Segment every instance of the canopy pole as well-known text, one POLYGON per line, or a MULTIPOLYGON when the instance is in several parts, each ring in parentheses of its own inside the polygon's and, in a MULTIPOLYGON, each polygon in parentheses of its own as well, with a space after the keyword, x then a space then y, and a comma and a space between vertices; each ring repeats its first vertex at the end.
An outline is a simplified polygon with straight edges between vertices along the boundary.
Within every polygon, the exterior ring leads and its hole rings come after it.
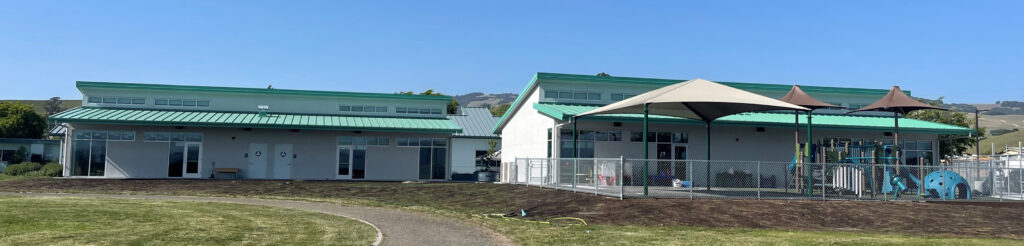
POLYGON ((573 145, 572 143, 573 148, 573 152, 572 157, 574 158, 578 158, 578 144, 577 146, 578 138, 578 134, 577 123, 578 119, 575 116, 571 118, 572 126, 572 130, 573 132, 572 137, 573 145))
POLYGON ((707 191, 710 191, 711 184, 711 180, 712 180, 710 171, 711 151, 711 125, 710 121, 705 121, 706 125, 706 140, 707 145, 706 154, 707 158, 706 169, 706 177, 708 184, 706 188, 707 191))
POLYGON ((894 124, 895 128, 894 135, 894 152, 896 156, 895 155, 896 174, 898 175, 900 174, 900 170, 899 166, 901 157, 900 154, 898 135, 899 135, 899 126, 898 124, 899 114, 898 112, 894 112, 894 124))
POLYGON ((648 109, 648 104, 644 102, 643 107, 643 137, 642 135, 643 143, 643 157, 644 161, 643 170, 643 191, 645 198, 648 194, 648 183, 647 181, 649 177, 648 174, 648 150, 649 146, 648 131, 648 119, 649 113, 648 109))
MULTIPOLYGON (((804 163, 811 163, 815 162, 811 158, 810 150, 812 149, 812 126, 813 110, 808 110, 807 138, 806 149, 807 162, 804 163)), ((805 189, 808 196, 811 196, 813 191, 812 188, 813 184, 811 168, 808 166, 804 166, 805 176, 805 189)))

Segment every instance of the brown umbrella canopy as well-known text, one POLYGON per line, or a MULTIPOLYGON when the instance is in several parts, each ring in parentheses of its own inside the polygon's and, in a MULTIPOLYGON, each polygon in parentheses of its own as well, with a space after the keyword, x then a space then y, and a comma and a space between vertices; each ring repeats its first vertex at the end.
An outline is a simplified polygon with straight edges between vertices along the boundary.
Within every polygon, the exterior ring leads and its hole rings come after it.
POLYGON ((886 96, 872 104, 856 110, 851 111, 849 113, 863 111, 878 111, 893 112, 903 114, 905 114, 915 110, 929 109, 946 110, 941 108, 935 107, 918 101, 908 96, 897 86, 893 86, 886 96))
POLYGON ((812 109, 835 107, 840 107, 838 106, 823 102, 816 99, 812 97, 807 94, 801 89, 799 85, 794 85, 789 92, 789 93, 780 99, 781 101, 796 105, 805 107, 814 110, 812 109))

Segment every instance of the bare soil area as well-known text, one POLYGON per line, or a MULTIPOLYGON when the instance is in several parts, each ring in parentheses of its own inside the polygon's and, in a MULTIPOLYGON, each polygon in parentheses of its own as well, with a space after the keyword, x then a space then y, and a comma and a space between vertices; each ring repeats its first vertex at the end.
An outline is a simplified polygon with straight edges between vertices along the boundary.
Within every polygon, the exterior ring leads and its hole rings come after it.
POLYGON ((878 232, 924 235, 999 237, 1003 238, 1024 239, 1024 203, 1004 203, 998 204, 855 201, 721 200, 651 199, 632 199, 622 200, 585 194, 513 185, 458 183, 421 183, 409 184, 386 182, 181 180, 96 180, 74 179, 28 179, 0 182, 0 191, 21 192, 112 193, 232 196, 274 196, 308 198, 358 199, 374 201, 395 206, 422 206, 465 213, 496 213, 519 214, 520 209, 526 210, 528 219, 539 220, 556 217, 570 216, 582 218, 592 224, 656 226, 661 225, 825 231, 878 232))

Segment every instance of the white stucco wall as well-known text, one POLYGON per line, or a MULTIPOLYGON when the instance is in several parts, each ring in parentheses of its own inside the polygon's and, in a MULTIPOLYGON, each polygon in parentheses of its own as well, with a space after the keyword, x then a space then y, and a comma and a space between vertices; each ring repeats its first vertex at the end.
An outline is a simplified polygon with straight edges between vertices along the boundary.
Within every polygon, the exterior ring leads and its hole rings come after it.
MULTIPOLYGON (((72 124, 69 129, 69 133, 78 129, 97 130, 128 130, 135 131, 136 137, 135 141, 107 141, 105 178, 167 178, 169 142, 143 142, 143 132, 198 132, 203 134, 200 178, 209 178, 215 168, 240 168, 244 178, 249 162, 246 156, 252 143, 268 143, 268 152, 275 153, 274 144, 292 144, 294 157, 292 161, 291 179, 323 180, 336 178, 337 162, 337 136, 390 136, 390 146, 383 147, 367 146, 366 165, 366 180, 418 180, 419 147, 398 147, 396 137, 415 137, 448 138, 447 134, 365 132, 303 130, 296 132, 273 129, 254 129, 250 131, 232 128, 192 128, 176 129, 172 127, 130 126, 72 124)), ((64 156, 65 176, 70 175, 71 163, 71 144, 67 144, 65 151, 70 154, 64 156)), ((268 158, 267 177, 273 177, 273 158, 268 158)))
POLYGON ((555 121, 552 119, 539 113, 532 105, 539 100, 539 94, 537 90, 532 90, 525 97, 517 111, 511 113, 511 118, 507 119, 507 123, 502 130, 501 138, 502 148, 501 157, 503 165, 502 174, 502 181, 507 182, 511 179, 510 175, 518 175, 520 180, 525 180, 526 172, 515 172, 512 166, 515 165, 517 157, 526 157, 541 158, 546 157, 547 149, 547 129, 554 126, 555 121))
POLYGON ((485 151, 490 148, 489 141, 498 141, 499 143, 496 147, 497 150, 501 150, 500 139, 470 138, 452 138, 452 146, 451 153, 452 157, 451 166, 451 172, 453 175, 457 172, 472 174, 476 168, 476 151, 485 151))

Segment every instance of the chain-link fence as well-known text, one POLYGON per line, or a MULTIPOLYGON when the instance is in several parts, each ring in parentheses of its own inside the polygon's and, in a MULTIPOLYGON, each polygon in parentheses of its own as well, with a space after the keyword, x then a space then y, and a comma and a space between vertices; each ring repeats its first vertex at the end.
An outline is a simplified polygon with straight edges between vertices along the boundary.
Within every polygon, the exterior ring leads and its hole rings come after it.
POLYGON ((718 198, 848 200, 953 200, 976 201, 1024 201, 1024 167, 1017 156, 988 156, 980 158, 957 160, 944 160, 940 165, 926 165, 838 163, 807 163, 744 161, 671 160, 611 158, 516 158, 514 164, 503 168, 503 182, 623 198, 666 198, 713 199, 718 198))

